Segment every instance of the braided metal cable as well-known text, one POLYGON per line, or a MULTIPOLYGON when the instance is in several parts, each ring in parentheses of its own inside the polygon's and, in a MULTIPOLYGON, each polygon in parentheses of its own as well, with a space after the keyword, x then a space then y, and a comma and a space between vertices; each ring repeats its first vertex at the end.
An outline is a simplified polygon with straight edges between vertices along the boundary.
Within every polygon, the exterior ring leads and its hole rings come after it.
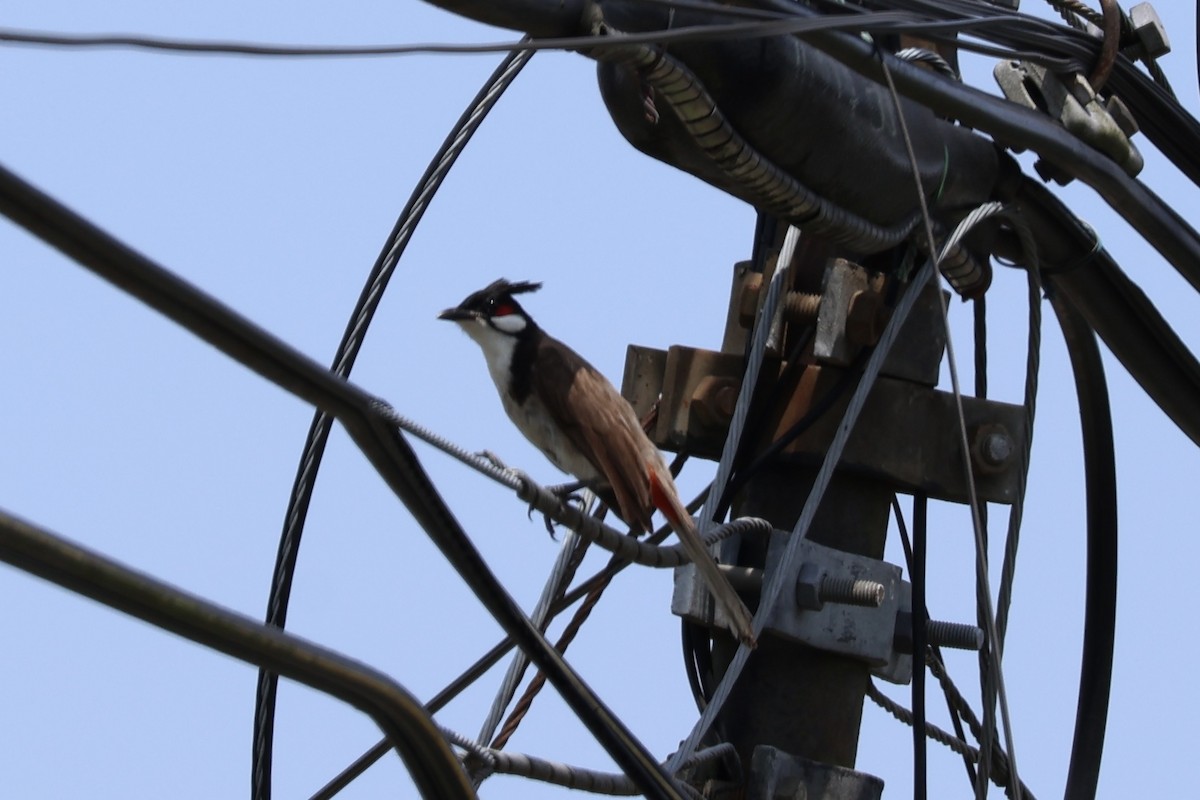
POLYGON ((733 469, 733 463, 741 442, 752 399, 775 320, 782 311, 781 299, 786 297, 791 264, 800 233, 796 226, 790 226, 785 235, 768 288, 766 296, 756 318, 751 346, 738 395, 712 485, 699 515, 701 530, 711 522, 723 495, 733 469))
MULTIPOLYGON (((562 596, 573 578, 589 542, 574 531, 569 531, 564 537, 557 557, 531 617, 533 624, 544 633, 550 621, 552 605, 562 596)), ((479 745, 486 745, 492 737, 530 662, 528 655, 519 648, 514 655, 488 713, 475 740, 479 745)))
POLYGON ((897 51, 894 55, 898 60, 914 63, 922 63, 930 65, 935 71, 957 81, 961 79, 957 71, 945 58, 935 51, 920 47, 908 47, 897 51))
POLYGON ((1075 27, 1075 18, 1081 18, 1097 27, 1102 27, 1104 23, 1103 13, 1093 9, 1079 0, 1045 0, 1051 7, 1058 11, 1065 21, 1075 27))
POLYGON ((1018 477, 1016 496, 1010 510, 996 611, 996 625, 999 641, 1003 644, 1006 634, 1015 571, 1018 546, 1030 465, 1038 388, 1041 341, 1041 310, 1042 290, 1035 243, 1030 232, 1017 220, 1017 229, 1027 253, 1028 313, 1028 343, 1024 392, 1025 421, 1026 435, 1020 442, 1018 453, 1018 477))
MULTIPOLYGON (((522 753, 479 747, 465 737, 443 728, 443 732, 447 739, 467 752, 469 758, 485 763, 494 773, 523 777, 572 789, 613 796, 635 796, 640 794, 640 789, 626 774, 602 772, 541 758, 522 753)), ((679 770, 692 768, 719 759, 737 759, 736 751, 731 744, 723 743, 696 752, 683 762, 679 770)), ((690 785, 680 782, 679 786, 687 796, 696 800, 704 800, 704 796, 690 785)))
MULTIPOLYGON (((691 562, 681 545, 662 546, 620 532, 581 510, 518 470, 501 466, 486 456, 471 452, 442 436, 402 415, 384 401, 374 403, 373 409, 381 418, 444 452, 497 482, 510 488, 533 509, 625 560, 653 568, 672 568, 691 562)), ((709 546, 734 535, 769 533, 772 527, 768 521, 755 518, 742 518, 706 532, 701 539, 709 546)))
MULTIPOLYGON (((402 253, 444 178, 491 109, 532 56, 533 51, 511 52, 494 71, 441 146, 401 213, 385 247, 372 269, 335 356, 333 371, 342 378, 349 375, 360 350, 363 338, 402 253)), ((331 414, 319 410, 314 416, 303 449, 287 508, 269 593, 266 623, 281 628, 285 627, 293 577, 310 500, 333 421, 331 414)), ((251 780, 253 800, 269 800, 275 705, 278 677, 266 669, 259 669, 253 728, 251 780)))
MULTIPOLYGON (((564 603, 581 590, 587 593, 584 600, 568 623, 555 646, 560 653, 565 652, 592 611, 615 575, 630 563, 614 555, 607 566, 591 578, 585 581, 563 600, 564 603)), ((490 746, 495 749, 501 748, 507 743, 527 714, 532 703, 545 685, 545 675, 539 671, 524 692, 490 746)), ((666 538, 671 532, 669 525, 665 525, 648 537, 648 542, 657 543, 666 538)), ((693 512, 700 504, 708 489, 686 507, 693 512)))
MULTIPOLYGON (((979 756, 978 750, 962 740, 927 721, 924 725, 925 735, 930 739, 944 745, 956 753, 966 757, 973 762, 978 762, 979 756)), ((904 707, 880 691, 873 680, 867 684, 867 696, 874 702, 902 723, 911 727, 914 723, 914 717, 912 711, 904 707)))

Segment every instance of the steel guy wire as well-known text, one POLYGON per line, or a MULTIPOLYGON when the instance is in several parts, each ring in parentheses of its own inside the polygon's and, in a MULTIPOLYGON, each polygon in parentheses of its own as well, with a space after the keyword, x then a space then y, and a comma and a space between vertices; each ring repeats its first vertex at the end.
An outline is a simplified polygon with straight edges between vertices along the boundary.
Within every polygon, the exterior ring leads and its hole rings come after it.
POLYGON ((800 232, 795 226, 789 226, 769 284, 767 294, 758 315, 748 360, 722 452, 713 481, 699 516, 701 530, 710 523, 732 472, 734 459, 738 450, 765 353, 776 320, 782 310, 781 300, 785 295, 791 263, 800 232))
MULTIPOLYGON (((512 490, 531 507, 618 556, 638 564, 658 568, 671 568, 690 562, 681 545, 661 546, 623 533, 582 512, 578 508, 534 481, 526 474, 516 469, 500 466, 486 456, 471 452, 400 414, 388 404, 378 400, 373 408, 379 416, 398 428, 411 434, 512 490)), ((772 529, 768 521, 746 516, 717 527, 711 527, 701 536, 706 545, 714 544, 736 534, 767 533, 772 529)))
MULTIPOLYGON (((492 74, 441 146, 403 210, 392 232, 388 245, 373 267, 338 349, 333 372, 342 377, 349 376, 361 346, 363 337, 398 261, 435 192, 487 114, 533 55, 532 50, 509 53, 492 74)), ((326 411, 318 409, 310 426, 289 503, 268 599, 267 622, 281 628, 285 625, 292 580, 308 506, 333 420, 326 411)), ((259 670, 252 749, 252 781, 254 797, 263 800, 270 796, 270 768, 277 679, 267 671, 259 670)))
MULTIPOLYGON (((1021 800, 1020 785, 1017 769, 1011 722, 1002 670, 1002 647, 997 635, 994 606, 992 602, 986 545, 983 539, 980 504, 976 489, 974 471, 970 456, 970 446, 964 412, 956 359, 945 297, 939 293, 939 304, 946 336, 947 359, 958 422, 959 441, 973 524, 977 565, 983 584, 982 599, 991 666, 990 676, 994 676, 997 693, 1000 702, 1001 720, 1005 731, 1006 749, 1014 779, 1013 784, 1014 800, 1021 800)), ((987 750, 990 727, 986 724, 987 708, 985 705, 985 721, 983 749, 987 750)), ((999 208, 992 209, 990 214, 982 214, 982 207, 975 212, 982 218, 999 212, 999 208)), ((964 226, 970 219, 970 214, 955 231, 965 233, 964 226)), ((982 786, 986 778, 982 769, 977 777, 982 786)))
MULTIPOLYGON (((495 773, 523 777, 576 790, 612 796, 636 796, 641 791, 624 773, 608 773, 553 761, 518 752, 477 747, 473 743, 467 748, 465 738, 446 730, 448 738, 476 758, 486 761, 495 773)), ((732 744, 722 743, 697 752, 681 768, 686 769, 719 759, 737 758, 732 744)), ((702 799, 704 795, 682 782, 681 787, 689 797, 702 799)))
MULTIPOLYGON (((927 653, 926 666, 938 681, 947 702, 957 738, 965 741, 963 722, 977 741, 983 742, 983 725, 949 674, 947 667, 936 647, 931 647, 927 653)), ((996 786, 1007 787, 1011 780, 1007 757, 993 744, 985 751, 981 749, 982 756, 966 764, 970 783, 975 786, 976 774, 971 765, 992 763, 996 769, 987 776, 996 786)), ((907 560, 912 561, 912 551, 903 514, 897 498, 892 497, 892 508, 907 560)), ((1022 791, 1027 800, 1033 800, 1033 795, 1023 783, 1022 791)))
MULTIPOLYGON (((877 375, 902 326, 923 288, 933 275, 933 263, 927 260, 916 275, 896 306, 880 340, 871 354, 814 481, 798 520, 789 537, 784 553, 767 574, 754 622, 754 633, 759 635, 784 589, 784 577, 800 556, 799 543, 806 537, 819 505, 877 375)), ((742 644, 738 648, 703 713, 676 755, 679 762, 694 749, 710 727, 723 706, 751 653, 750 648, 742 644)), ((677 766, 673 760, 668 767, 668 773, 677 766)))
MULTIPOLYGON (((959 428, 960 442, 976 545, 976 556, 984 586, 983 598, 988 639, 992 644, 989 649, 999 697, 1008 755, 1013 778, 1014 800, 1021 800, 1020 781, 1018 772, 1006 691, 1001 670, 1001 650, 996 635, 995 617, 991 599, 990 583, 987 573, 987 555, 983 535, 979 501, 976 490, 962 403, 962 397, 945 296, 939 291, 937 295, 946 337, 946 351, 959 428)), ((900 129, 912 168, 918 204, 921 210, 925 233, 931 253, 936 252, 932 220, 928 210, 917 163, 899 95, 885 56, 881 55, 880 64, 893 101, 900 129)), ((987 203, 974 210, 965 217, 946 241, 936 260, 940 260, 979 221, 1000 211, 1002 207, 1000 203, 987 203)), ((977 773, 977 786, 984 784, 983 776, 977 773)), ((985 728, 984 735, 986 741, 990 730, 985 728)), ((983 749, 985 756, 988 750, 985 742, 983 749)))
MULTIPOLYGON (((563 654, 573 641, 601 598, 612 578, 627 565, 633 563, 614 555, 605 567, 564 596, 562 601, 556 604, 556 611, 586 594, 583 601, 567 623, 554 647, 563 654)), ((545 685, 545 674, 539 671, 529 684, 489 746, 494 749, 503 748, 526 716, 534 700, 545 685)), ((671 532, 669 525, 664 525, 647 538, 652 543, 657 543, 666 538, 671 532)), ((690 514, 699 508, 704 497, 703 493, 686 506, 690 514)), ((762 519, 762 528, 770 528, 766 521, 762 519)), ((672 474, 677 474, 674 462, 671 467, 672 474)), ((750 520, 737 520, 736 525, 750 520)))
POLYGON ((1026 435, 1020 442, 1018 453, 1018 479, 1016 497, 1010 511, 997 604, 997 634, 1002 645, 1005 640, 1015 572, 1017 551, 1030 466, 1038 387, 1041 341, 1041 311, 1042 291, 1036 247, 1028 230, 1016 220, 1027 253, 1028 313, 1028 343, 1024 397, 1026 435))
MULTIPOLYGON (((557 557, 531 617, 534 625, 544 632, 548 624, 553 603, 563 592, 575 573, 578 562, 576 548, 586 542, 575 531, 569 531, 564 537, 557 557)), ((491 739, 529 664, 529 656, 519 649, 514 655, 489 712, 475 741, 481 746, 486 746, 491 739)))

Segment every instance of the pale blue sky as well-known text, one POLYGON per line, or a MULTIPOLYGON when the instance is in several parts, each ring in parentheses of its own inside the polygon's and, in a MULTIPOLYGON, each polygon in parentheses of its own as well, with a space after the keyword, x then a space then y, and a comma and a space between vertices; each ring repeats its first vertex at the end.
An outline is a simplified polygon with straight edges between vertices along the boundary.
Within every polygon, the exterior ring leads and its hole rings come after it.
MULTIPOLYGON (((319 361, 328 363, 372 261, 426 163, 499 56, 427 56, 350 60, 274 60, 0 46, 0 162, 319 361)), ((557 473, 509 427, 473 344, 434 314, 499 275, 546 282, 527 308, 619 382, 627 343, 719 347, 731 264, 748 256, 754 216, 748 207, 634 151, 619 137, 600 104, 591 62, 572 54, 539 54, 500 103, 447 181, 408 250, 368 339, 353 380, 470 449, 490 448, 549 483, 557 473)), ((284 509, 311 410, 6 222, 0 220, 0 507, 256 619, 262 615, 284 509)), ((248 792, 255 670, 3 566, 0 570, 0 782, 7 797, 239 797, 248 792)), ((1200 656, 1191 606, 1198 526, 1191 510, 1200 455, 1109 358, 1121 495, 1120 603, 1113 700, 1099 796, 1180 796, 1190 789, 1197 712, 1191 668, 1200 656)), ((386 671, 422 699, 430 697, 501 636, 489 617, 340 430, 335 429, 314 498, 293 592, 289 629, 386 671)), ((1041 798, 1061 795, 1074 718, 1083 595, 1082 475, 1074 392, 1061 338, 1047 309, 1039 417, 1006 669, 1022 777, 1041 798)), ((6 1, 0 25, 73 32, 121 32, 295 43, 469 42, 514 39, 417 2, 108 3, 6 1)), ((669 573, 629 570, 614 584, 568 658, 655 754, 667 755, 696 718, 682 670, 669 573)), ((558 549, 518 501, 440 454, 416 448, 497 575, 531 609, 558 549)), ((277 725, 275 797, 307 797, 379 738, 361 713, 294 684, 282 684, 277 725)), ((1200 344, 1196 294, 1085 186, 1060 194, 1102 233, 1106 245, 1194 348, 1200 344)), ((973 619, 971 534, 963 509, 935 509, 930 544, 930 605, 935 617, 973 619)), ((991 302, 993 395, 1020 401, 1025 329, 1023 276, 1000 269, 991 302)), ((516 749, 602 770, 612 763, 549 690, 510 745, 516 749)), ((857 766, 887 780, 886 798, 910 795, 910 733, 868 703, 857 766)), ((1158 3, 1176 50, 1162 62, 1190 111, 1197 108, 1191 4, 1158 3)), ((1199 196, 1142 138, 1148 184, 1191 219, 1199 196)), ((502 671, 494 671, 437 717, 465 734, 475 735, 502 671)), ((401 762, 391 755, 346 790, 347 799, 411 794, 401 762)), ((968 796, 958 758, 931 743, 931 797, 968 796)), ((483 785, 485 797, 562 797, 566 792, 500 776, 483 785)), ((969 353, 969 308, 953 308, 959 353, 969 353)), ((969 687, 973 656, 951 662, 961 685, 969 687)), ((991 90, 985 59, 968 71, 968 80, 991 90)), ((684 485, 701 485, 711 465, 692 465, 684 485)))

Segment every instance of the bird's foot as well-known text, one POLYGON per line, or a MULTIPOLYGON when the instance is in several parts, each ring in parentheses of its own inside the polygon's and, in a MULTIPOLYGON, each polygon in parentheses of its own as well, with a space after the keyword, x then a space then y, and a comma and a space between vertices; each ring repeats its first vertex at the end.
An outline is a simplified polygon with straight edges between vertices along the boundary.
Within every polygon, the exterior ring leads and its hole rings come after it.
MULTIPOLYGON (((587 504, 585 499, 582 495, 578 494, 578 490, 587 486, 585 482, 578 481, 544 487, 547 492, 558 498, 561 503, 576 505, 581 513, 585 511, 587 504)), ((543 512, 543 520, 547 532, 553 540, 557 541, 555 527, 557 523, 549 513, 543 512)), ((528 518, 532 521, 532 515, 537 508, 535 502, 530 502, 527 513, 528 518)), ((527 475, 522 478, 528 480, 527 475)))
POLYGON ((497 454, 490 450, 484 449, 474 454, 486 460, 497 468, 506 471, 513 471, 497 454))

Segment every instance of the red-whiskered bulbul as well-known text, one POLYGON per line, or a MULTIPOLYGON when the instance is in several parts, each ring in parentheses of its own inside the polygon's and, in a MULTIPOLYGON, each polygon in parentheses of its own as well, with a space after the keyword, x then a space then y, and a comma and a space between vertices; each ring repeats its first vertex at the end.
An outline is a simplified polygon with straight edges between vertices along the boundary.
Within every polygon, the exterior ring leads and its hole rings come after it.
POLYGON ((702 542, 694 522, 681 500, 663 457, 644 432, 631 406, 604 376, 568 346, 545 333, 514 299, 516 295, 537 291, 542 284, 499 280, 465 298, 458 306, 441 312, 439 319, 454 321, 480 346, 504 408, 521 433, 558 468, 587 483, 611 489, 619 513, 635 535, 653 530, 651 519, 655 507, 661 511, 744 643, 754 646, 751 615, 702 542))

